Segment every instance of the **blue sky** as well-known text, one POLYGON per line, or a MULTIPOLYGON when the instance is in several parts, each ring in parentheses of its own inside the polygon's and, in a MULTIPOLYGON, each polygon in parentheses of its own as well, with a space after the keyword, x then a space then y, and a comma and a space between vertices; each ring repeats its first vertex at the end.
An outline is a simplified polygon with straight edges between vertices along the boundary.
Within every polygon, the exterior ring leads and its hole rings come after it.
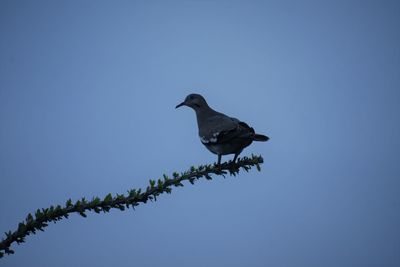
POLYGON ((400 95, 400 4, 396 1, 167 1, 162 2, 136 1, 14 1, 2 0, 0 5, 0 228, 2 232, 13 229, 29 212, 73 199, 125 192, 131 188, 144 187, 149 179, 196 165, 214 162, 217 158, 203 147, 198 138, 194 112, 189 109, 173 109, 187 94, 195 92, 203 95, 214 109, 243 120, 260 132, 271 137, 268 143, 255 143, 244 151, 241 155, 261 154, 265 160, 260 173, 253 171, 231 179, 218 178, 175 189, 171 195, 161 196, 157 202, 139 206, 136 211, 114 211, 106 215, 89 214, 86 220, 77 215, 48 227, 45 232, 28 237, 25 244, 13 247, 17 254, 1 259, 2 266, 300 266, 400 266, 400 165, 398 153, 400 146, 399 103, 400 95))

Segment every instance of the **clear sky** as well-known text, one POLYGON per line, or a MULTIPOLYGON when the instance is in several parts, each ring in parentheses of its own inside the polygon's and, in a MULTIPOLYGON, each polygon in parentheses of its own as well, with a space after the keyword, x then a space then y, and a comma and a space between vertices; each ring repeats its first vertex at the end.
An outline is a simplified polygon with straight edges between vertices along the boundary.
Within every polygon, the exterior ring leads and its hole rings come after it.
POLYGON ((214 109, 243 120, 260 132, 271 137, 268 143, 255 143, 244 151, 242 155, 261 154, 265 160, 260 173, 253 171, 231 179, 217 179, 174 189, 171 195, 161 196, 157 202, 139 206, 136 211, 115 211, 105 215, 90 214, 86 219, 76 215, 48 227, 45 232, 28 237, 26 244, 13 246, 17 254, 0 259, 0 266, 261 266, 400 266, 400 22, 400 1, 45 1, 21 1, 1 0, 0 6, 0 232, 11 230, 30 212, 73 199, 125 192, 131 188, 144 187, 149 179, 196 165, 214 162, 217 158, 203 147, 198 138, 194 112, 187 108, 173 109, 187 94, 195 92, 203 95, 214 109))

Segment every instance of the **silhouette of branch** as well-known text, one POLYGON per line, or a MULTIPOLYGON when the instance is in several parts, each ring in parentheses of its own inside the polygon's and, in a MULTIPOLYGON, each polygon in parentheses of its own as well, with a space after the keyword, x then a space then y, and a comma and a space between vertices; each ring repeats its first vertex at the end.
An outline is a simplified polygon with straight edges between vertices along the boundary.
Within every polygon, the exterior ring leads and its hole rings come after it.
POLYGON ((226 176, 227 174, 235 176, 239 173, 240 168, 248 172, 255 165, 260 172, 260 164, 263 163, 263 157, 252 155, 252 157, 246 157, 240 158, 235 164, 231 161, 217 165, 202 165, 196 168, 192 166, 189 170, 179 174, 175 172, 171 178, 164 174, 162 179, 154 180, 150 180, 146 190, 138 189, 129 189, 127 195, 116 194, 114 196, 110 193, 102 199, 95 197, 89 201, 83 198, 73 203, 71 199, 67 200, 64 207, 58 205, 43 209, 37 209, 33 216, 30 212, 24 221, 19 223, 17 230, 5 232, 6 237, 0 242, 0 258, 5 255, 14 254, 14 250, 9 247, 15 242, 18 244, 25 242, 26 235, 34 234, 38 231, 44 231, 44 228, 48 226, 50 222, 56 222, 64 218, 68 218, 70 213, 77 213, 84 217, 87 217, 86 212, 91 211, 98 213, 103 212, 105 213, 114 208, 122 211, 130 207, 134 209, 140 203, 145 203, 148 201, 156 201, 158 196, 163 193, 171 193, 172 187, 176 187, 183 186, 183 181, 189 181, 192 185, 197 179, 204 178, 211 181, 211 174, 226 176))

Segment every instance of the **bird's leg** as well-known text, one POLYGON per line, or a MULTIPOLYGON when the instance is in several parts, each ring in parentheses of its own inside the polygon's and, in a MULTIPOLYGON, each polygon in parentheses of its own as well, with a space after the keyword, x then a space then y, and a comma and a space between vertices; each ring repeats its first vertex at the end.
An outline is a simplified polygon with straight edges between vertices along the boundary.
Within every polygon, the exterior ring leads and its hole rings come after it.
POLYGON ((219 165, 221 165, 221 161, 222 155, 220 154, 218 154, 218 161, 217 165, 221 166, 219 165))
POLYGON ((233 159, 233 163, 235 163, 237 158, 239 155, 239 153, 236 153, 233 159))

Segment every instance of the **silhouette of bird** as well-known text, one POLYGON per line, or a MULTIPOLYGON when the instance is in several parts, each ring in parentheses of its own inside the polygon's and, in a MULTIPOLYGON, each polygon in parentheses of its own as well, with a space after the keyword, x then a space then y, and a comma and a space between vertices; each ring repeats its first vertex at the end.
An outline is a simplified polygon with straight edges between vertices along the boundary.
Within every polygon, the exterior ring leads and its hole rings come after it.
POLYGON ((270 138, 264 135, 255 133, 254 129, 247 125, 246 123, 225 115, 212 109, 207 103, 203 96, 199 94, 189 94, 182 103, 178 104, 176 108, 183 106, 187 106, 193 109, 196 113, 198 128, 198 132, 201 142, 207 149, 218 156, 218 165, 220 165, 222 155, 234 154, 233 162, 235 163, 236 159, 245 147, 249 146, 254 141, 268 141, 270 138))

